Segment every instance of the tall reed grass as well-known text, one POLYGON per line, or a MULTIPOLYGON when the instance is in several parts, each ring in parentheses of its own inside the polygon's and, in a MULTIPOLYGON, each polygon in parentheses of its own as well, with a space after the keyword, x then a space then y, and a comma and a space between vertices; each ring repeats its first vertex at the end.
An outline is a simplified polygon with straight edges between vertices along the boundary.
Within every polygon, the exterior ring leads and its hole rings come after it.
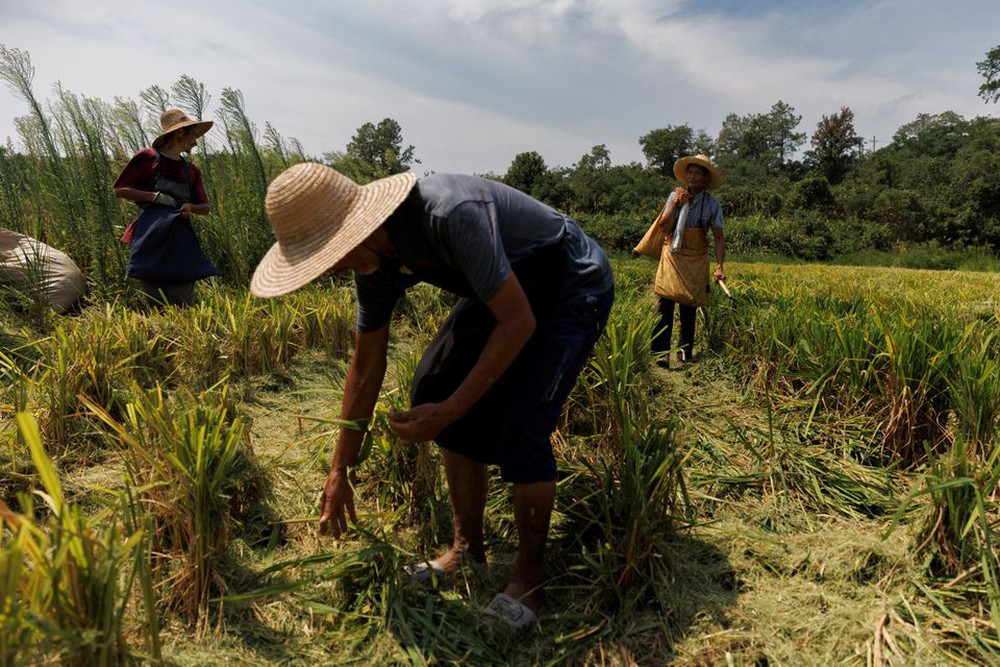
MULTIPOLYGON (((0 150, 0 190, 17 196, 0 198, 3 225, 55 246, 73 258, 91 282, 93 296, 109 300, 129 292, 124 275, 128 247, 116 240, 127 221, 137 214, 133 205, 116 199, 111 188, 114 178, 134 152, 146 146, 159 132, 158 115, 169 106, 183 106, 188 113, 207 119, 211 114, 211 96, 205 86, 186 75, 167 88, 155 85, 139 92, 139 101, 117 98, 112 103, 78 95, 57 85, 54 100, 47 103, 36 95, 33 85, 35 71, 28 52, 0 45, 0 77, 27 106, 28 115, 15 120, 23 153, 8 147, 0 150)), ((217 127, 205 137, 192 161, 202 169, 212 211, 198 222, 201 243, 229 283, 245 285, 257 262, 274 240, 263 212, 264 193, 271 177, 289 164, 306 158, 296 140, 285 140, 270 124, 263 142, 246 112, 246 103, 240 90, 223 88, 216 111, 217 127)))

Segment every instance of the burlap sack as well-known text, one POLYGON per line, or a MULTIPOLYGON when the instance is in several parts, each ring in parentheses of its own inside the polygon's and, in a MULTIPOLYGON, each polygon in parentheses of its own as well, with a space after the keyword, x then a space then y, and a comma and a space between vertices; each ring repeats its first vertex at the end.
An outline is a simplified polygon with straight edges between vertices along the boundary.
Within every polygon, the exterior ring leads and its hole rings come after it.
POLYGON ((82 272, 71 258, 64 253, 23 234, 0 228, 0 284, 23 290, 40 290, 47 304, 57 312, 65 312, 77 302, 85 291, 86 285, 82 272))
POLYGON ((674 211, 673 207, 668 208, 667 203, 654 221, 638 244, 633 248, 633 252, 645 257, 656 260, 660 259, 661 250, 664 245, 666 234, 666 229, 672 228, 676 220, 672 220, 674 211))
POLYGON ((670 238, 662 247, 654 283, 654 291, 658 295, 684 305, 695 306, 707 306, 709 302, 709 265, 707 239, 705 230, 697 228, 685 229, 682 246, 677 252, 670 252, 670 238))
POLYGON ((658 218, 651 225, 639 243, 633 248, 633 252, 645 257, 656 260, 659 259, 661 250, 664 245, 665 233, 658 218))

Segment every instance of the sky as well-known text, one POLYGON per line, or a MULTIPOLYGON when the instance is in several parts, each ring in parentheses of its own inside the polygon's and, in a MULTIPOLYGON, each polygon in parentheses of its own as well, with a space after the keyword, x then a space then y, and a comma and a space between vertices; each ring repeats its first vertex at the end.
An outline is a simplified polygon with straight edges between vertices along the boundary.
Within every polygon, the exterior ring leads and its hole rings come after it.
MULTIPOLYGON (((401 125, 404 144, 415 146, 416 172, 504 173, 517 153, 536 150, 550 167, 571 166, 596 145, 606 144, 614 164, 645 161, 638 138, 657 128, 686 124, 715 138, 727 114, 765 113, 781 99, 803 117, 798 130, 811 136, 821 118, 848 106, 868 148, 888 143, 896 129, 922 113, 956 112, 968 118, 1000 114, 1000 105, 986 103, 976 94, 983 81, 975 66, 1000 40, 1000 0, 594 0, 178 0, 168 3, 139 0, 0 0, 0 44, 30 53, 35 97, 51 103, 56 82, 75 94, 112 102, 117 97, 139 101, 139 92, 155 83, 167 89, 184 74, 204 84, 211 94, 210 119, 225 87, 242 91, 247 114, 261 131, 268 121, 285 137, 297 139, 312 158, 344 149, 361 124, 392 118, 401 125)), ((28 114, 28 105, 5 86, 0 85, 0 139, 18 141, 13 118, 28 114)), ((222 143, 215 129, 207 141, 222 143)))

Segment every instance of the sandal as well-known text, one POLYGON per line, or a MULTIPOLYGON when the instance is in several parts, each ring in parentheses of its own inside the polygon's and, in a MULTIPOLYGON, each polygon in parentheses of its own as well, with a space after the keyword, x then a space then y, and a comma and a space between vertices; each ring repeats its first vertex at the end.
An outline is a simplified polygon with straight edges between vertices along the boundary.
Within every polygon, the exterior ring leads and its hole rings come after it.
POLYGON ((523 631, 537 623, 537 616, 531 609, 512 597, 504 593, 498 593, 482 611, 485 614, 502 620, 515 631, 523 631))
POLYGON ((405 567, 404 571, 411 581, 417 583, 426 583, 444 580, 448 577, 448 572, 441 567, 437 560, 430 560, 419 562, 405 567))

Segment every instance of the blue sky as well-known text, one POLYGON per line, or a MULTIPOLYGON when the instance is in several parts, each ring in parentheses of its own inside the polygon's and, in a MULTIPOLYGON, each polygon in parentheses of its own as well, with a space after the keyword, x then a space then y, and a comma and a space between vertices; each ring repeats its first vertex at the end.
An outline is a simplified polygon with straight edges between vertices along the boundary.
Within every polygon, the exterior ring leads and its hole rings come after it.
MULTIPOLYGON (((1000 1, 960 0, 947 4, 925 0, 701 0, 423 0, 417 3, 391 0, 263 0, 157 3, 144 1, 0 0, 0 44, 29 51, 36 70, 35 95, 51 101, 56 80, 71 92, 112 101, 115 96, 137 99, 139 91, 155 83, 167 88, 184 73, 207 85, 215 104, 224 86, 242 90, 249 116, 262 128, 267 120, 285 136, 298 138, 311 156, 343 148, 359 125, 391 116, 401 124, 405 142, 416 147, 417 171, 503 172, 519 151, 538 150, 550 166, 570 166, 597 144, 607 144, 614 164, 643 160, 637 138, 655 128, 686 123, 715 135, 727 113, 763 113, 781 99, 803 116, 799 130, 811 135, 822 115, 850 106, 859 133, 882 144, 915 115, 953 110, 967 117, 1000 113, 999 105, 986 105, 976 94, 982 81, 975 66, 1000 39, 1000 1)), ((0 88, 0 140, 16 136, 12 119, 27 113, 27 106, 5 88, 0 88)))

